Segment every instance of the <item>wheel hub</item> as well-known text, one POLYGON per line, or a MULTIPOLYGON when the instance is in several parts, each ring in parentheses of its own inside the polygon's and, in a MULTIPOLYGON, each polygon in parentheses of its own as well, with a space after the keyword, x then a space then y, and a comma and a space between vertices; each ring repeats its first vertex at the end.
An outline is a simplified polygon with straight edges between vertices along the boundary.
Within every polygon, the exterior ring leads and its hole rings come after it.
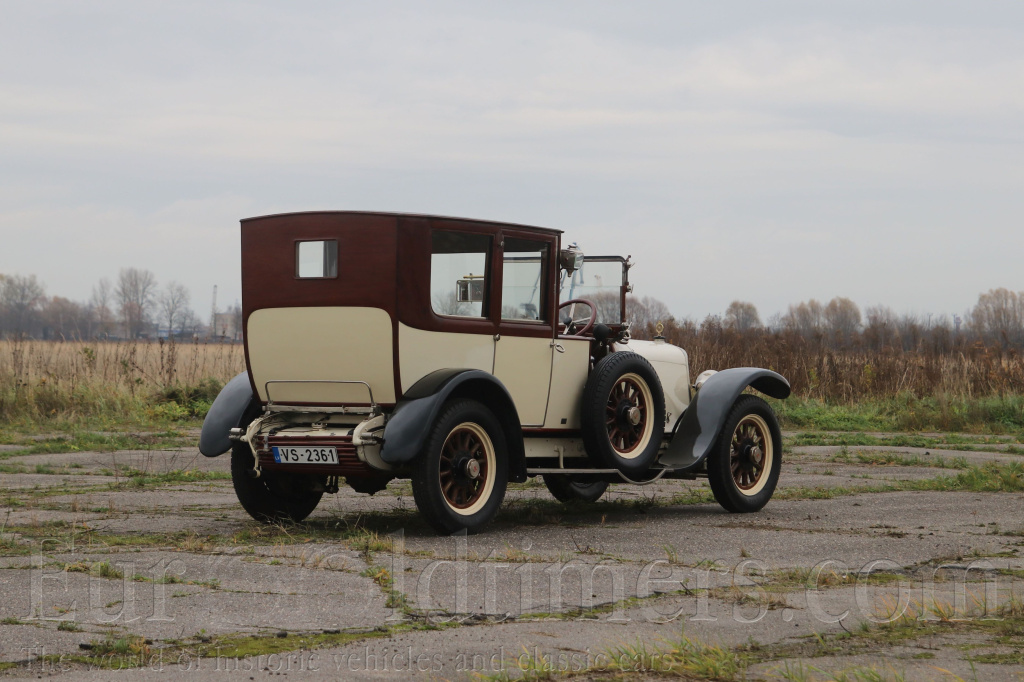
POLYGON ((626 415, 627 419, 631 425, 635 426, 639 424, 642 416, 639 407, 633 406, 627 410, 626 415))
POLYGON ((481 467, 479 461, 473 458, 467 458, 461 467, 463 475, 470 480, 475 480, 479 478, 481 471, 481 467))
POLYGON ((639 408, 631 402, 627 400, 623 400, 619 405, 618 414, 618 420, 621 425, 625 427, 638 425, 642 418, 642 414, 639 408))

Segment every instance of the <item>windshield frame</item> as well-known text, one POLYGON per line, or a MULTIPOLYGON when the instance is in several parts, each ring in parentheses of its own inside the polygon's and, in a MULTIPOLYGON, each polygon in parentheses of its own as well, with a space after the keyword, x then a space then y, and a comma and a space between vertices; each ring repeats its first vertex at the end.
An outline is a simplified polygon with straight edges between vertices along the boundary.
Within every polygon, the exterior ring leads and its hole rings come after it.
POLYGON ((615 327, 624 325, 626 321, 626 295, 630 289, 628 278, 629 264, 628 259, 620 256, 584 256, 584 263, 580 269, 570 273, 563 269, 560 273, 558 290, 559 304, 565 301, 572 300, 575 278, 584 272, 588 263, 604 263, 615 262, 621 265, 622 275, 618 293, 619 311, 619 320, 614 322, 604 321, 599 320, 599 322, 615 327), (563 300, 562 294, 567 285, 568 289, 563 300), (565 282, 565 278, 569 278, 569 283, 565 282))

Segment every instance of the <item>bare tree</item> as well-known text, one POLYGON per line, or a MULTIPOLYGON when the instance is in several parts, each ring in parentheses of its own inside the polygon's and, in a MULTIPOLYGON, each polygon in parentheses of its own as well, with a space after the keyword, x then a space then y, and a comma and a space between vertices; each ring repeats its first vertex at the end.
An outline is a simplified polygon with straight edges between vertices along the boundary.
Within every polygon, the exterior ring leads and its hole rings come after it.
MULTIPOLYGON (((673 318, 666 304, 654 297, 646 296, 639 298, 627 295, 626 304, 626 317, 634 334, 642 334, 644 329, 650 325, 654 325, 660 322, 667 324, 673 318)), ((615 305, 615 312, 618 316, 618 305, 616 296, 615 305)))
POLYGON ((596 306, 597 310, 596 315, 596 322, 606 324, 619 324, 624 321, 622 319, 623 311, 621 305, 621 299, 619 293, 611 291, 600 291, 589 295, 587 299, 593 302, 596 306))
POLYGON ((228 307, 225 314, 227 320, 230 327, 230 332, 233 339, 237 341, 242 339, 243 329, 243 313, 241 305, 238 302, 233 305, 228 307))
POLYGON ((867 345, 876 350, 880 350, 884 347, 902 345, 899 338, 897 316, 891 308, 883 305, 868 306, 864 312, 865 323, 864 328, 864 338, 867 345))
POLYGON ((978 300, 970 315, 970 324, 976 333, 992 339, 999 338, 1006 343, 1020 343, 1024 338, 1024 292, 1014 292, 1004 288, 999 288, 980 294, 978 300))
POLYGON ((171 281, 167 284, 158 298, 158 306, 161 313, 162 321, 166 322, 169 336, 174 336, 175 321, 179 321, 182 314, 190 302, 190 294, 187 288, 179 283, 171 281))
POLYGON ((179 315, 179 326, 182 334, 194 338, 198 337, 203 325, 202 321, 191 308, 185 308, 179 315))
POLYGON ((43 284, 37 281, 35 275, 23 276, 12 275, 4 276, 0 282, 0 310, 6 319, 4 326, 18 336, 22 336, 28 333, 37 316, 38 310, 45 300, 45 290, 43 284))
POLYGON ((113 295, 112 286, 108 278, 101 278, 93 287, 90 302, 95 318, 97 335, 108 335, 114 330, 114 317, 110 307, 113 295))
POLYGON ((156 286, 156 279, 151 271, 134 268, 122 268, 119 274, 117 287, 115 293, 128 337, 135 338, 144 331, 153 302, 156 286))
POLYGON ((446 293, 436 293, 433 297, 433 310, 441 315, 466 316, 472 315, 470 303, 458 302, 456 291, 450 291, 446 293))
POLYGON ((807 302, 802 302, 795 306, 790 305, 787 312, 780 319, 782 326, 787 329, 797 332, 805 336, 812 336, 822 330, 824 318, 824 308, 817 300, 812 299, 807 302))
POLYGON ((45 302, 40 312, 40 316, 44 326, 44 338, 58 338, 62 340, 81 339, 88 338, 89 332, 92 325, 92 311, 87 305, 76 302, 63 297, 55 296, 45 302))
POLYGON ((920 318, 915 313, 905 313, 898 318, 897 323, 897 327, 904 350, 914 349, 918 348, 922 340, 923 331, 920 318))
POLYGON ((724 317, 724 325, 735 330, 742 332, 761 327, 761 321, 756 307, 753 303, 736 300, 731 302, 726 311, 724 317))
POLYGON ((861 322, 861 314, 858 306, 851 299, 840 297, 835 297, 825 306, 824 313, 825 324, 835 340, 842 343, 848 342, 855 333, 859 330, 861 322))

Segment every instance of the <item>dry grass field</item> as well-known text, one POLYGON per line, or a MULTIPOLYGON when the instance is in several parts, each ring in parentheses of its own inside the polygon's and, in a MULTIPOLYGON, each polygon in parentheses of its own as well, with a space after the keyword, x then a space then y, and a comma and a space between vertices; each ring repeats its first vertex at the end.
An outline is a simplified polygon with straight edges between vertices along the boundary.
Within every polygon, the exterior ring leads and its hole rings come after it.
POLYGON ((136 416, 175 417, 198 416, 223 384, 244 369, 244 350, 240 344, 184 344, 149 342, 65 342, 0 340, 0 418, 34 421, 48 417, 75 418, 105 416, 136 416))
MULTIPOLYGON (((976 343, 940 348, 923 344, 912 350, 888 347, 876 350, 854 343, 839 347, 825 339, 760 330, 741 333, 719 326, 704 325, 699 329, 671 324, 664 331, 667 341, 688 350, 692 376, 706 369, 751 366, 768 367, 786 376, 793 386, 793 398, 775 404, 785 426, 800 428, 878 430, 931 430, 1011 433, 1024 431, 1024 359, 1016 348, 976 343)), ((0 418, 33 426, 56 420, 82 421, 97 418, 124 422, 185 421, 201 418, 223 384, 245 368, 242 345, 156 342, 65 342, 0 340, 0 418)), ((638 338, 652 338, 654 329, 638 330, 638 338)))
MULTIPOLYGON (((796 396, 838 403, 848 403, 910 394, 919 397, 944 395, 952 397, 979 398, 1024 394, 1024 359, 1017 348, 979 342, 965 343, 944 347, 923 343, 910 350, 889 346, 876 350, 854 341, 839 345, 824 337, 808 338, 795 333, 771 332, 762 329, 740 332, 717 325, 702 325, 700 329, 669 324, 663 332, 666 340, 687 350, 692 371, 745 366, 768 367, 788 377, 796 396)), ((654 330, 643 330, 639 338, 653 338, 654 330)))

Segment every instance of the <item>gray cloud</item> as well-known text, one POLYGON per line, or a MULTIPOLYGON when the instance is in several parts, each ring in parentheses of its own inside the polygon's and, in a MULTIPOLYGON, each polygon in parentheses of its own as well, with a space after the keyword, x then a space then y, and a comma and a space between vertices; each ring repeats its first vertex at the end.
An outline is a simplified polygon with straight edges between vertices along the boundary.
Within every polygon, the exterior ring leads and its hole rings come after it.
POLYGON ((36 273, 57 294, 83 299, 94 281, 129 265, 151 268, 162 282, 174 278, 193 288, 196 309, 204 315, 213 283, 221 285, 221 302, 238 298, 238 218, 287 210, 330 208, 433 212, 532 223, 563 229, 589 251, 632 253, 637 293, 660 297, 680 316, 721 312, 734 297, 755 302, 765 316, 807 297, 849 296, 863 305, 882 302, 901 310, 960 312, 990 287, 1024 288, 1015 258, 1021 247, 1024 69, 1021 10, 1013 3, 804 3, 750 2, 726 3, 430 3, 26 3, 7 8, 0 34, 0 272, 36 273))

